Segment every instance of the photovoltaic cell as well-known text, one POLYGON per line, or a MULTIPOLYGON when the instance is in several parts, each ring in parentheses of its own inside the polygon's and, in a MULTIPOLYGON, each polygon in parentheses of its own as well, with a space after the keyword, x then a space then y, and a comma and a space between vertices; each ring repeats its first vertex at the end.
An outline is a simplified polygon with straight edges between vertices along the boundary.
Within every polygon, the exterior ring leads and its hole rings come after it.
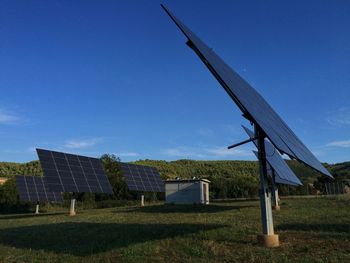
POLYGON ((129 190, 133 191, 154 192, 164 192, 165 190, 164 183, 159 174, 156 168, 148 166, 139 165, 123 163, 119 163, 124 177, 128 186, 129 190))
POLYGON ((241 110, 246 117, 257 124, 263 131, 276 148, 282 153, 288 154, 291 158, 296 159, 313 168, 325 175, 332 177, 328 171, 316 158, 297 137, 293 132, 258 92, 252 87, 229 66, 210 48, 201 40, 186 26, 170 12, 167 8, 162 5, 163 8, 188 39, 188 44, 196 53, 223 87, 229 95, 241 110))
MULTIPOLYGON (((276 181, 277 183, 293 185, 302 185, 301 181, 298 178, 286 163, 282 157, 277 151, 272 144, 265 139, 264 141, 265 143, 265 150, 266 158, 268 165, 268 173, 271 177, 272 176, 272 172, 271 168, 275 171, 276 181)), ((250 138, 254 138, 254 133, 247 128, 243 126, 244 129, 250 138)), ((253 151, 257 157, 258 159, 258 153, 255 151, 253 151)), ((257 142, 258 141, 254 140, 254 143, 257 147, 257 142)))
POLYGON ((39 202, 63 202, 62 194, 58 192, 53 192, 49 190, 45 184, 44 177, 40 176, 26 176, 16 175, 16 183, 19 195, 21 201, 39 202))
POLYGON ((102 193, 113 194, 113 190, 105 173, 100 159, 65 153, 41 149, 37 149, 37 153, 45 176, 45 182, 47 186, 51 191, 60 192, 87 193, 102 193))

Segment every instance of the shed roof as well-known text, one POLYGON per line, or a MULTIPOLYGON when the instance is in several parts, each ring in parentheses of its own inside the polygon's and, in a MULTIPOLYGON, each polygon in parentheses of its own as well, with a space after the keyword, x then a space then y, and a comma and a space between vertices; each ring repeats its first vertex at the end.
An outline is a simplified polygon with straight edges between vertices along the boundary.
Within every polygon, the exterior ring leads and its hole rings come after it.
POLYGON ((163 182, 168 183, 182 183, 197 182, 204 182, 209 183, 211 182, 207 179, 174 179, 170 180, 166 180, 163 182))

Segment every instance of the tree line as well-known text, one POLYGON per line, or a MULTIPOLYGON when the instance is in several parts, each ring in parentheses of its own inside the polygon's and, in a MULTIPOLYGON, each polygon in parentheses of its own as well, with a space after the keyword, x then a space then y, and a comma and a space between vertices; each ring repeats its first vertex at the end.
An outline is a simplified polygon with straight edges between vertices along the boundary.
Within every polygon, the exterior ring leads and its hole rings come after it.
MULTIPOLYGON (((186 179, 191 178, 202 178, 210 180, 210 197, 213 198, 226 199, 224 198, 254 197, 258 196, 258 161, 206 161, 184 160, 171 161, 151 160, 140 160, 132 163, 136 164, 145 165, 156 167, 164 180, 169 179, 182 178, 186 179)), ((114 155, 104 154, 101 158, 105 170, 114 191, 114 196, 99 194, 76 194, 77 200, 83 200, 87 203, 104 202, 108 202, 108 200, 135 200, 139 198, 140 193, 129 191, 121 172, 119 165, 120 159, 114 155)), ((15 175, 31 175, 42 176, 43 174, 39 161, 34 161, 26 163, 0 163, 0 177, 6 177, 10 179, 0 188, 0 208, 4 209, 9 206, 19 206, 19 201, 14 178, 15 175)), ((324 183, 329 180, 313 170, 294 161, 287 160, 288 164, 305 185, 293 188, 285 185, 279 187, 281 195, 299 195, 310 194, 310 185, 322 192, 324 183)), ((350 179, 350 162, 329 165, 325 163, 326 169, 327 167, 337 180, 350 179)), ((146 193, 146 199, 164 199, 164 193, 146 193)))

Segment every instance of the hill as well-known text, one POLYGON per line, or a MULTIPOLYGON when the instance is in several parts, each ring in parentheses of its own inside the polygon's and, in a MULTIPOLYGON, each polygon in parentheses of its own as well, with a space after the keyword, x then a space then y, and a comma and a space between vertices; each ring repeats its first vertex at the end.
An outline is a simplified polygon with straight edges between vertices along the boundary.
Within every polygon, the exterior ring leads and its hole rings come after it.
MULTIPOLYGON (((206 161, 184 160, 171 161, 151 160, 140 160, 133 163, 152 166, 157 168, 164 179, 173 179, 177 177, 186 178, 198 177, 210 179, 211 183, 211 196, 215 198, 242 197, 256 196, 258 192, 258 161, 206 161)), ((294 161, 287 161, 294 172, 300 177, 304 184, 304 187, 295 187, 281 186, 280 189, 281 194, 308 194, 308 184, 320 185, 316 183, 327 180, 318 173, 313 170, 294 161)), ((32 175, 43 175, 39 161, 34 161, 26 163, 16 163, 0 162, 0 177, 4 177, 11 178, 17 174, 32 175)), ((324 164, 335 177, 337 180, 350 179, 350 162, 333 164, 324 164)), ((109 177, 120 176, 120 174, 111 172, 109 177)))

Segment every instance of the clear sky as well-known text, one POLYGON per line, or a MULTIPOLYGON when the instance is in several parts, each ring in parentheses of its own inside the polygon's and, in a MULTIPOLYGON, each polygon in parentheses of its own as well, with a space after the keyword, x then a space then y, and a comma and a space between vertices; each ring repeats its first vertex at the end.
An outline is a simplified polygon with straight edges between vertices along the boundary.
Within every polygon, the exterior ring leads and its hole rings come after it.
MULTIPOLYGON (((247 138, 240 125, 247 124, 236 106, 198 58, 185 44, 186 39, 161 8, 158 1, 11 1, 2 0, 0 6, 0 161, 24 162, 37 159, 34 147, 98 156, 104 153, 114 153, 126 161, 148 158, 171 160, 186 158, 215 160, 219 159, 254 160, 252 143, 228 152, 224 147, 247 138)), ((299 137, 320 160, 332 163, 350 160, 350 1, 202 1, 164 1, 169 9, 210 46, 231 66, 259 91, 299 137)))

